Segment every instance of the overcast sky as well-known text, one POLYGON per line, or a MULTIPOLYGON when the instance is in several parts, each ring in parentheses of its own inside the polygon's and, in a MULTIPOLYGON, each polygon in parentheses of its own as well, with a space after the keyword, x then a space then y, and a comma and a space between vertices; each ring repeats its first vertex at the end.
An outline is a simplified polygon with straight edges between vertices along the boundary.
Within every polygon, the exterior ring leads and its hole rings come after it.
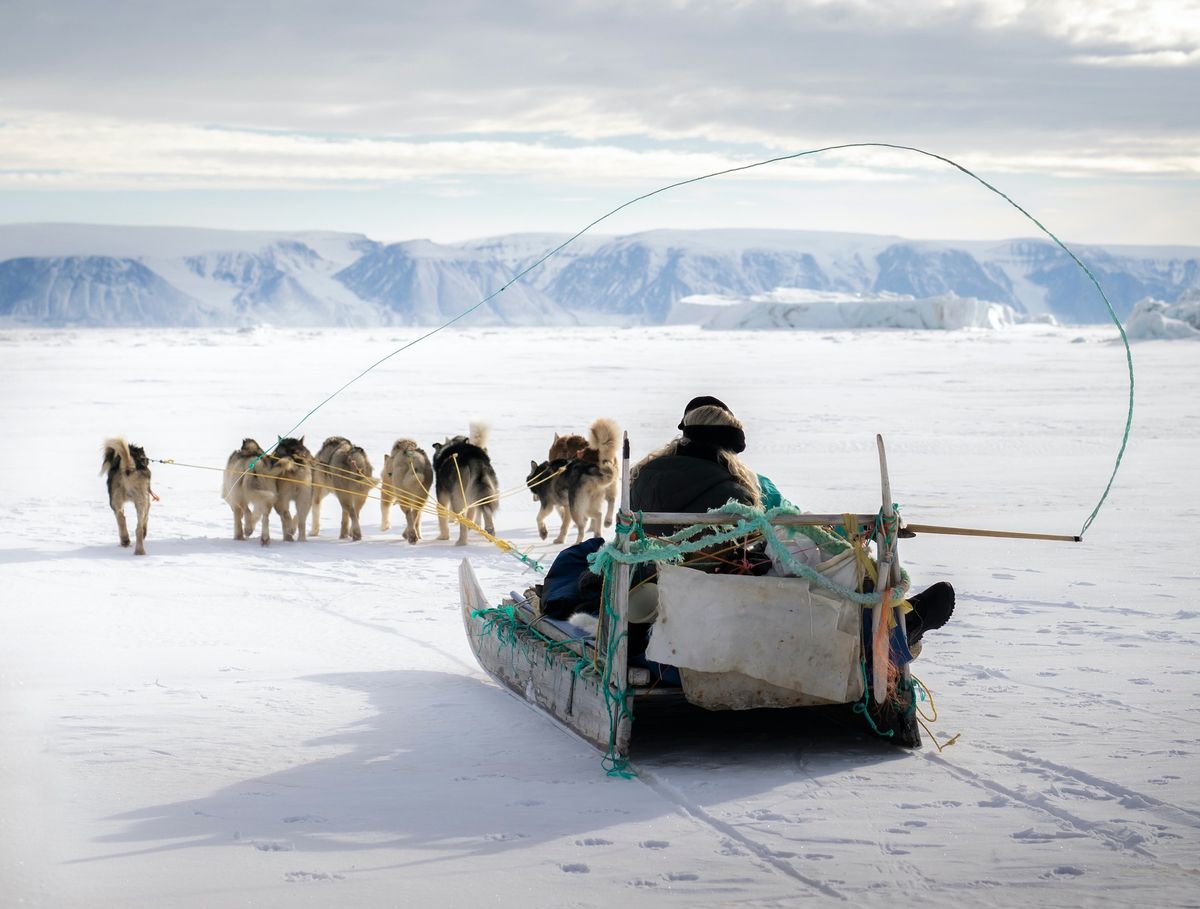
MULTIPOLYGON (((58 221, 360 231, 383 241, 425 236, 444 241, 519 231, 573 231, 640 192, 723 168, 836 143, 879 142, 912 145, 952 158, 1002 189, 1068 241, 1200 245, 1200 0, 702 0, 406 2, 241 0, 234 2, 0 0, 0 222, 58 221)), ((685 187, 628 208, 598 229, 608 234, 660 227, 770 227, 841 230, 958 239, 1031 235, 1035 229, 1004 202, 942 163, 894 150, 850 150, 809 157, 685 187)))

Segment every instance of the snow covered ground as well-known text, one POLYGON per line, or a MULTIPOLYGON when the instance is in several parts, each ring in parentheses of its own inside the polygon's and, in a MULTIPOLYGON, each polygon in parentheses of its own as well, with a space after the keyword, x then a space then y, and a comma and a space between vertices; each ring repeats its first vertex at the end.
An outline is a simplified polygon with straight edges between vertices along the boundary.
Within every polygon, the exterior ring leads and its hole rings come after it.
MULTIPOLYGON (((502 691, 475 665, 458 617, 455 569, 465 551, 430 539, 410 548, 369 509, 361 544, 331 539, 338 507, 327 501, 324 536, 307 543, 235 543, 220 488, 219 468, 244 435, 270 442, 346 379, 414 335, 382 330, 0 332, 0 582, 0 905, 57 907, 560 906, 1043 906, 1200 905, 1200 589, 1194 533, 1200 505, 1194 469, 1200 449, 1200 348, 1151 341, 1135 347, 1139 402, 1131 444, 1108 502, 1082 545, 921 536, 900 549, 918 585, 946 577, 960 593, 953 623, 929 637, 915 669, 937 698, 939 740, 962 734, 953 747, 905 753, 850 729, 814 727, 790 714, 635 724, 636 781, 606 778, 596 754, 502 691), (98 471, 102 438, 119 433, 180 465, 156 465, 147 558, 119 548, 98 471)), ((812 511, 875 510, 878 499, 873 433, 887 438, 895 496, 909 521, 1076 534, 1107 481, 1125 419, 1125 360, 1113 330, 1029 326, 991 332, 749 333, 671 329, 469 330, 443 333, 390 360, 314 415, 302 429, 313 449, 329 433, 366 445, 378 470, 392 439, 409 434, 427 445, 486 416, 504 499, 497 530, 548 562, 554 550, 536 538, 524 475, 557 430, 582 430, 598 414, 619 419, 639 454, 670 437, 686 399, 701 392, 721 396, 748 425, 747 461, 812 511)), ((533 580, 512 558, 476 540, 466 551, 495 595, 533 580)))

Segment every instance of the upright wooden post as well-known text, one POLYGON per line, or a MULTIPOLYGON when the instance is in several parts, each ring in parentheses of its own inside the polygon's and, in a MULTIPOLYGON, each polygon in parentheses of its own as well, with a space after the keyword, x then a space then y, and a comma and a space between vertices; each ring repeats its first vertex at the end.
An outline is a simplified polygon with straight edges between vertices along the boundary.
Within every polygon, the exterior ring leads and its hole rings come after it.
MULTIPOLYGON (((631 569, 627 563, 618 563, 614 572, 615 589, 611 593, 611 600, 617 614, 615 627, 611 631, 617 635, 617 643, 613 657, 614 664, 608 676, 610 684, 616 683, 619 690, 628 690, 628 606, 631 569)), ((619 526, 628 526, 632 516, 629 511, 630 493, 630 447, 628 434, 624 433, 622 454, 620 503, 617 522, 619 526)), ((616 545, 619 551, 625 554, 629 549, 629 531, 618 530, 616 545)), ((632 705, 626 704, 627 709, 632 705)))
POLYGON ((881 435, 876 434, 880 466, 883 524, 877 530, 878 580, 876 588, 883 597, 879 605, 873 607, 872 638, 872 689, 875 702, 880 705, 886 700, 890 645, 887 625, 887 613, 892 608, 886 591, 893 585, 893 577, 899 578, 899 568, 896 553, 897 534, 889 537, 886 529, 894 517, 894 512, 884 443, 881 435))

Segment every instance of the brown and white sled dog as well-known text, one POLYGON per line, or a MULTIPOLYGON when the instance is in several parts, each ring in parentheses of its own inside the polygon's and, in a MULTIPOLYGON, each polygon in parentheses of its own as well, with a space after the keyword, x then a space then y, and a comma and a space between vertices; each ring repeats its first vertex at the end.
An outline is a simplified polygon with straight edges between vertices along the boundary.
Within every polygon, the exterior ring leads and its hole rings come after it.
POLYGON ((276 445, 273 451, 264 458, 268 465, 267 472, 276 482, 276 498, 274 506, 282 521, 284 539, 306 541, 306 523, 312 504, 312 480, 314 459, 301 438, 282 438, 276 445))
POLYGON ((606 426, 601 433, 605 448, 597 449, 601 456, 598 463, 579 458, 550 460, 540 464, 531 461, 531 471, 526 483, 540 504, 537 520, 539 533, 544 540, 548 536, 544 518, 556 509, 562 517, 562 525, 554 543, 563 543, 569 526, 573 522, 577 529, 577 542, 581 542, 590 528, 591 536, 602 536, 602 511, 604 502, 616 470, 615 457, 603 457, 615 452, 615 442, 608 442, 609 431, 606 426))
POLYGON ((115 514, 121 547, 128 547, 130 542, 124 511, 125 502, 133 502, 136 512, 135 555, 145 555, 144 541, 147 530, 148 514, 152 496, 149 460, 141 446, 130 445, 122 438, 110 438, 104 442, 101 475, 107 473, 107 485, 110 506, 115 514))
POLYGON ((434 480, 434 470, 427 455, 414 440, 397 439, 390 453, 384 456, 381 491, 381 530, 386 531, 390 529, 390 513, 392 504, 399 504, 405 516, 406 522, 404 537, 410 544, 415 544, 421 537, 420 527, 421 513, 428 499, 434 480))
POLYGON ((612 469, 612 478, 604 494, 607 507, 603 524, 611 527, 614 517, 616 500, 619 490, 619 473, 617 457, 621 435, 619 425, 611 418, 599 418, 590 426, 587 438, 577 435, 560 435, 556 433, 548 454, 549 460, 574 458, 600 465, 610 461, 612 469))
MULTIPOLYGON (((483 424, 471 423, 469 437, 459 436, 447 438, 443 443, 434 443, 433 466, 439 510, 439 539, 449 540, 449 524, 447 511, 462 515, 475 524, 482 522, 487 534, 494 534, 493 515, 498 506, 498 481, 486 449, 489 428, 483 424)), ((469 529, 465 523, 459 522, 460 530, 456 545, 466 545, 469 529)))
POLYGON ((244 438, 240 448, 231 453, 228 459, 223 478, 223 496, 234 514, 234 540, 244 540, 253 535, 255 526, 261 520, 262 525, 260 538, 262 546, 269 545, 270 539, 269 533, 270 515, 276 501, 277 487, 275 479, 269 475, 269 462, 263 458, 263 449, 253 438, 244 438))
POLYGON ((611 526, 614 520, 615 504, 618 495, 620 482, 620 472, 618 464, 618 453, 621 441, 621 431, 616 421, 609 418, 599 418, 593 422, 588 433, 590 442, 589 451, 595 451, 597 462, 609 479, 604 491, 604 497, 607 505, 603 526, 611 526))
POLYGON ((361 509, 377 482, 373 475, 373 468, 363 448, 353 445, 345 437, 327 437, 313 463, 312 514, 310 535, 319 536, 321 501, 327 493, 334 492, 342 509, 342 515, 339 539, 362 540, 359 517, 361 509))

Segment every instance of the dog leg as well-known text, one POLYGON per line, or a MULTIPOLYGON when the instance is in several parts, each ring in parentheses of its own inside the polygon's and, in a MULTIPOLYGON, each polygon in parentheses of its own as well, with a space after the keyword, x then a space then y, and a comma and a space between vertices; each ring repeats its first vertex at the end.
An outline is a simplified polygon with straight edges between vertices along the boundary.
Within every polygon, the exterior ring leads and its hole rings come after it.
POLYGON ((355 541, 361 541, 363 536, 361 529, 359 515, 364 500, 352 503, 351 517, 351 538, 355 541))
POLYGON ((604 519, 604 526, 612 526, 614 521, 615 505, 617 494, 617 484, 615 480, 607 489, 605 495, 607 506, 607 510, 604 519))
POLYGON ((113 505, 113 510, 115 514, 119 535, 120 545, 127 548, 130 544, 130 540, 126 520, 122 504, 121 506, 113 505))
POLYGON ((148 528, 148 515, 150 504, 150 499, 148 493, 138 497, 134 502, 137 516, 136 537, 134 555, 146 555, 144 543, 148 528))
POLYGON ((350 523, 351 519, 348 507, 344 503, 341 506, 341 517, 339 535, 339 539, 346 539, 350 538, 350 523))
POLYGON ((311 514, 312 516, 310 534, 313 536, 318 536, 320 532, 320 515, 322 495, 315 495, 312 505, 311 514))
POLYGON ((235 505, 231 505, 231 509, 233 513, 234 525, 234 540, 244 540, 247 535, 244 530, 244 525, 246 518, 241 507, 235 505))
POLYGON ((493 514, 494 504, 489 504, 480 507, 483 517, 484 527, 488 534, 494 536, 495 530, 493 519, 493 514))
MULTIPOLYGON (((545 523, 545 517, 553 511, 553 506, 547 503, 542 503, 537 514, 536 521, 536 525, 541 539, 545 540, 548 536, 548 530, 545 523)), ((561 542, 557 540, 554 542, 561 542)))
MULTIPOLYGON (((469 533, 469 529, 466 521, 459 521, 459 537, 455 545, 459 546, 463 546, 467 545, 469 533)), ((477 523, 478 506, 470 508, 466 508, 465 512, 459 511, 468 520, 477 523)))
POLYGON ((381 516, 380 529, 384 532, 390 530, 390 521, 391 501, 386 487, 388 482, 385 479, 381 493, 381 516))
POLYGON ((406 528, 404 534, 404 538, 411 544, 415 544, 420 538, 420 511, 416 509, 405 508, 406 528))
POLYGON ((565 506, 559 506, 558 511, 561 521, 560 530, 553 543, 560 544, 564 542, 570 526, 571 518, 568 508, 565 506))
POLYGON ((449 506, 448 502, 439 495, 438 501, 439 507, 438 511, 439 533, 437 540, 449 540, 450 536, 449 531, 449 523, 446 511, 449 506))
POLYGON ((296 503, 297 509, 298 541, 303 542, 307 541, 306 527, 305 527, 309 512, 312 507, 312 489, 302 487, 296 503))
POLYGON ((294 541, 294 532, 292 527, 290 510, 288 504, 276 503, 275 509, 280 518, 283 538, 286 541, 294 541))
MULTIPOLYGON (((577 527, 577 538, 576 543, 583 542, 585 536, 589 525, 593 516, 588 510, 592 503, 579 501, 573 504, 571 515, 572 519, 577 527)), ((598 512, 596 516, 598 519, 598 512)))
POLYGON ((266 505, 261 512, 261 518, 262 526, 260 540, 262 546, 268 546, 270 543, 270 537, 269 530, 271 507, 266 505))

